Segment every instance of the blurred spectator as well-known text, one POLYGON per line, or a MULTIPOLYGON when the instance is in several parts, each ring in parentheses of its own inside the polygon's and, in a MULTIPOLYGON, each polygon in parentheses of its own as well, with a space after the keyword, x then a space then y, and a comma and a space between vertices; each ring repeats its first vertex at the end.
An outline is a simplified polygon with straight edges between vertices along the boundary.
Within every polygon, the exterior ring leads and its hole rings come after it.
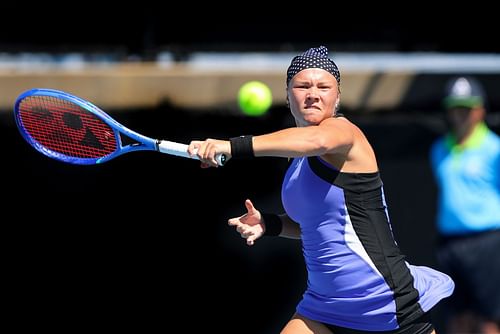
POLYGON ((471 77, 460 77, 451 79, 446 88, 446 95, 443 102, 450 128, 449 132, 433 144, 431 151, 431 161, 439 191, 437 219, 437 227, 440 238, 437 254, 437 258, 442 270, 450 275, 456 283, 455 293, 444 303, 446 307, 446 328, 448 333, 500 333, 500 156, 500 137, 488 128, 484 120, 486 109, 486 96, 480 82, 471 77))

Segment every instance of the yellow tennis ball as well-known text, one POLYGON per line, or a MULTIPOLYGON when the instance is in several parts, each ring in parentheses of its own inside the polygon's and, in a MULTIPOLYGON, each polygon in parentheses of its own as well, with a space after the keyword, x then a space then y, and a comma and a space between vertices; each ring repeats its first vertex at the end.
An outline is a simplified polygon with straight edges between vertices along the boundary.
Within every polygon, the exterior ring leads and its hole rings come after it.
POLYGON ((249 81, 241 86, 238 93, 238 103, 240 108, 243 113, 249 116, 260 116, 266 113, 271 106, 272 102, 272 93, 269 87, 265 84, 259 81, 249 81))

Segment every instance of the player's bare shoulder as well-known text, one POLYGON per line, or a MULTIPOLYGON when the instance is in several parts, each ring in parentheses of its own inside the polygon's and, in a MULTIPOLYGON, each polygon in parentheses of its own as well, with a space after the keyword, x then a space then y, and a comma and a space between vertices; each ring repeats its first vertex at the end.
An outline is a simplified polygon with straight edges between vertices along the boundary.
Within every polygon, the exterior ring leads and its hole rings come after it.
POLYGON ((349 132, 357 132, 361 130, 356 126, 356 125, 346 118, 344 117, 331 117, 326 119, 321 122, 322 125, 330 126, 334 127, 339 130, 349 132))
POLYGON ((355 123, 351 122, 348 118, 344 117, 335 117, 333 119, 339 127, 344 127, 342 128, 348 129, 352 132, 355 137, 359 136, 365 138, 365 136, 363 132, 355 123))

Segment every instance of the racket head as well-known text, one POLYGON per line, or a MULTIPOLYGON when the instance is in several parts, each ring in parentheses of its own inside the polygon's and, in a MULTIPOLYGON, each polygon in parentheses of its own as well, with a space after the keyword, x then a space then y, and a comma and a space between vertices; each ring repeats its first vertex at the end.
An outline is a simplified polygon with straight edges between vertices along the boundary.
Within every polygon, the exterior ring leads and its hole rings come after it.
POLYGON ((68 163, 86 165, 102 163, 128 151, 135 150, 156 149, 154 140, 140 135, 126 128, 117 122, 99 108, 86 100, 62 91, 49 89, 31 89, 21 94, 17 99, 14 106, 15 122, 24 139, 39 152, 51 158, 68 163), (120 132, 124 133, 140 143, 123 146, 120 132))

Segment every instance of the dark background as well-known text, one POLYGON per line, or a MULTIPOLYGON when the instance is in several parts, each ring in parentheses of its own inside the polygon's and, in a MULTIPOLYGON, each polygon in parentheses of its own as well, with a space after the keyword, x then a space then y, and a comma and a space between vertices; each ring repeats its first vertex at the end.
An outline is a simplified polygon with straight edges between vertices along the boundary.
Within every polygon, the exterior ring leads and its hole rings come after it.
POLYGON ((47 50, 64 52, 77 50, 115 52, 125 57, 135 55, 150 57, 160 50, 177 51, 181 57, 195 50, 222 51, 274 51, 301 50, 316 44, 325 44, 337 51, 395 51, 399 52, 422 51, 451 52, 500 52, 500 46, 491 39, 490 35, 497 30, 496 11, 480 1, 465 5, 451 4, 438 5, 434 2, 403 3, 397 4, 346 2, 320 2, 293 4, 258 1, 224 4, 212 1, 194 4, 186 1, 170 2, 143 1, 131 4, 104 4, 95 0, 78 3, 34 3, 27 6, 11 2, 1 5, 2 12, 6 13, 0 21, 0 47, 5 51, 47 50))
MULTIPOLYGON (((223 168, 203 170, 196 161, 147 152, 132 153, 99 166, 72 166, 48 159, 35 151, 19 136, 9 111, 0 114, 3 149, 5 250, 9 314, 19 328, 33 327, 54 330, 133 330, 142 332, 161 331, 233 333, 277 333, 290 317, 305 288, 307 278, 302 258, 300 241, 264 238, 250 248, 226 223, 228 218, 244 213, 244 199, 249 198, 263 211, 281 211, 280 186, 287 164, 286 159, 262 158, 249 161, 233 161, 223 168)), ((450 8, 444 16, 430 7, 404 6, 387 9, 381 5, 367 6, 325 7, 320 3, 275 12, 261 5, 241 3, 224 14, 221 4, 210 3, 191 9, 165 2, 162 6, 132 5, 104 8, 89 4, 41 5, 28 9, 9 5, 3 12, 13 14, 0 22, 0 50, 14 54, 25 52, 66 52, 111 53, 123 60, 152 59, 159 51, 173 51, 181 60, 194 51, 291 51, 322 44, 339 51, 377 51, 500 52, 500 45, 482 37, 495 30, 487 9, 468 8, 455 12, 450 8)), ((445 128, 439 108, 423 110, 417 107, 366 116, 358 110, 348 111, 348 116, 363 129, 377 152, 396 239, 411 264, 434 266, 434 217, 436 193, 427 157, 430 144, 445 128)), ((226 115, 210 110, 201 113, 164 105, 154 110, 113 111, 111 115, 129 127, 146 135, 186 143, 193 139, 263 133, 294 124, 284 106, 277 106, 262 118, 226 115)), ((439 306, 435 311, 438 327, 441 321, 439 306)))

